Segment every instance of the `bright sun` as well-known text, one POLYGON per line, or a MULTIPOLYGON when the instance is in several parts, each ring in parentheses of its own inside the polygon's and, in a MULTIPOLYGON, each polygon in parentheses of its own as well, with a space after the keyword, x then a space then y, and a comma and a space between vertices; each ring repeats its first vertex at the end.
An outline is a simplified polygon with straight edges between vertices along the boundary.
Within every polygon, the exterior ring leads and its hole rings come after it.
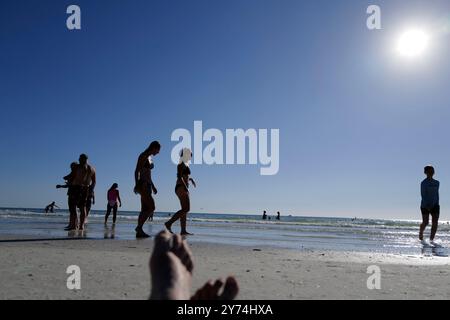
POLYGON ((422 30, 418 29, 412 29, 403 33, 399 39, 397 49, 399 53, 403 56, 408 57, 416 57, 421 55, 426 49, 428 47, 429 39, 428 35, 422 30))

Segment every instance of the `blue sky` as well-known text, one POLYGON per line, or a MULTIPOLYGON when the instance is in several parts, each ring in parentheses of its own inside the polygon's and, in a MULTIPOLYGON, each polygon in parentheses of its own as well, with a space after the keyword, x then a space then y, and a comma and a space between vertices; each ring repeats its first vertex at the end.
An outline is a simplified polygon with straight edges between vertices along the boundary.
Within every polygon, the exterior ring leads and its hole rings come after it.
POLYGON ((280 128, 280 170, 276 176, 259 176, 259 166, 191 166, 199 187, 192 191, 192 212, 258 213, 265 210, 297 215, 419 218, 419 182, 423 179, 422 168, 429 163, 435 165, 441 188, 442 218, 448 219, 450 200, 450 152, 448 144, 450 114, 448 85, 450 76, 449 35, 441 27, 450 24, 450 1, 297 1, 279 0, 99 1, 39 1, 5 0, 0 3, 0 142, 1 152, 0 181, 0 206, 25 207, 42 207, 53 200, 65 206, 65 193, 54 188, 80 153, 87 153, 97 170, 97 210, 106 205, 106 190, 114 181, 119 184, 125 209, 138 210, 140 200, 132 192, 134 167, 138 155, 153 140, 159 140, 164 147, 155 159, 154 181, 160 191, 156 198, 157 211, 176 211, 179 205, 174 192, 176 169, 170 159, 172 130, 179 128, 193 129, 193 120, 202 120, 204 128, 280 128), (403 27, 418 25, 432 28, 432 42, 425 55, 413 61, 406 61, 394 53, 393 44, 403 27), (66 27, 66 7, 71 4, 80 5, 82 13, 82 31, 69 31, 66 27), (369 31, 366 27, 366 9, 369 4, 378 4, 382 11, 382 30, 369 31))

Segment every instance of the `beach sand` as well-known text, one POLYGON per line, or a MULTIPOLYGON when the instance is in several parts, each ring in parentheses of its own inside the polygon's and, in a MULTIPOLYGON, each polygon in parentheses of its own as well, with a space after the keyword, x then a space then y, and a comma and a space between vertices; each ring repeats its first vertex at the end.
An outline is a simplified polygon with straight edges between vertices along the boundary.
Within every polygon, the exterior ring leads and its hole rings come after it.
MULTIPOLYGON (((258 247, 247 247, 201 243, 190 243, 194 256, 195 267, 193 281, 193 288, 198 288, 207 280, 228 275, 236 275, 240 286, 239 299, 448 299, 450 295, 450 258, 411 256, 400 256, 381 254, 342 252, 271 249, 263 245, 258 247), (366 283, 369 276, 366 268, 371 265, 378 265, 381 270, 381 290, 369 290, 366 283)), ((140 240, 91 240, 87 239, 26 241, 4 241, 18 238, 2 236, 0 240, 0 299, 147 299, 150 291, 150 277, 148 263, 153 244, 152 239, 140 240), (81 290, 69 290, 66 286, 68 275, 65 270, 71 265, 78 265, 81 269, 81 290)))

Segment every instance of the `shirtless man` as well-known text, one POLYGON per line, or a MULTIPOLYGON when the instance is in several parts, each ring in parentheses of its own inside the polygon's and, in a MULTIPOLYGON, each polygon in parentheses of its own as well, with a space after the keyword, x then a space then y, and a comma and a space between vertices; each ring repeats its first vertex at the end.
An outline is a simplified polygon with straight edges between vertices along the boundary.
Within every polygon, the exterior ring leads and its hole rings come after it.
POLYGON ((152 196, 152 193, 157 194, 157 190, 151 178, 151 171, 155 165, 149 161, 149 157, 157 155, 160 151, 161 146, 158 141, 153 141, 145 151, 141 153, 138 159, 135 171, 135 184, 134 191, 136 194, 140 194, 141 200, 141 211, 138 220, 138 224, 135 230, 136 232, 136 238, 147 238, 150 236, 143 231, 143 226, 150 216, 153 216, 155 209, 155 203, 152 196))
POLYGON ((73 182, 73 191, 75 199, 76 204, 80 211, 80 217, 79 230, 83 230, 86 216, 86 204, 89 196, 89 192, 94 190, 96 183, 96 175, 95 168, 88 163, 88 158, 86 154, 81 154, 79 158, 79 164, 76 169, 75 176, 73 182))

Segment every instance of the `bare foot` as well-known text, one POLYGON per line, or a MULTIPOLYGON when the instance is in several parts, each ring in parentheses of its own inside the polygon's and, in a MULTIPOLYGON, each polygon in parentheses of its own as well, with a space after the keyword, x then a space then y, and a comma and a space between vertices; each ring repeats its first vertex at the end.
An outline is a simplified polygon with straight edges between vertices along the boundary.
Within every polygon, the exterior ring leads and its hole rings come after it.
POLYGON ((148 238, 151 236, 147 234, 143 231, 143 229, 138 227, 135 229, 136 233, 136 238, 140 238, 140 239, 144 238, 148 238))
POLYGON ((194 296, 192 296, 191 300, 233 300, 237 296, 239 289, 236 279, 233 277, 228 277, 225 283, 225 285, 221 279, 217 279, 213 284, 212 281, 207 282, 204 286, 197 291, 194 296), (220 290, 222 292, 219 294, 220 290))
POLYGON ((151 299, 168 300, 186 300, 190 299, 190 292, 192 277, 193 264, 192 259, 192 255, 187 245, 179 235, 172 235, 166 231, 162 231, 156 237, 153 252, 150 261, 150 267, 152 282, 152 286, 151 299))
POLYGON ((171 225, 167 222, 164 224, 167 230, 172 234, 173 234, 173 231, 171 229, 171 225))
POLYGON ((173 235, 166 231, 161 231, 156 237, 153 252, 150 261, 150 267, 152 282, 152 290, 150 299, 185 300, 191 299, 194 300, 232 300, 237 296, 239 289, 236 279, 233 277, 228 277, 224 283, 221 279, 216 280, 214 283, 210 281, 197 291, 194 296, 190 297, 190 293, 193 267, 192 254, 186 242, 182 240, 181 235, 173 235))
POLYGON ((192 233, 190 233, 186 231, 182 232, 179 234, 182 236, 195 235, 192 233))

